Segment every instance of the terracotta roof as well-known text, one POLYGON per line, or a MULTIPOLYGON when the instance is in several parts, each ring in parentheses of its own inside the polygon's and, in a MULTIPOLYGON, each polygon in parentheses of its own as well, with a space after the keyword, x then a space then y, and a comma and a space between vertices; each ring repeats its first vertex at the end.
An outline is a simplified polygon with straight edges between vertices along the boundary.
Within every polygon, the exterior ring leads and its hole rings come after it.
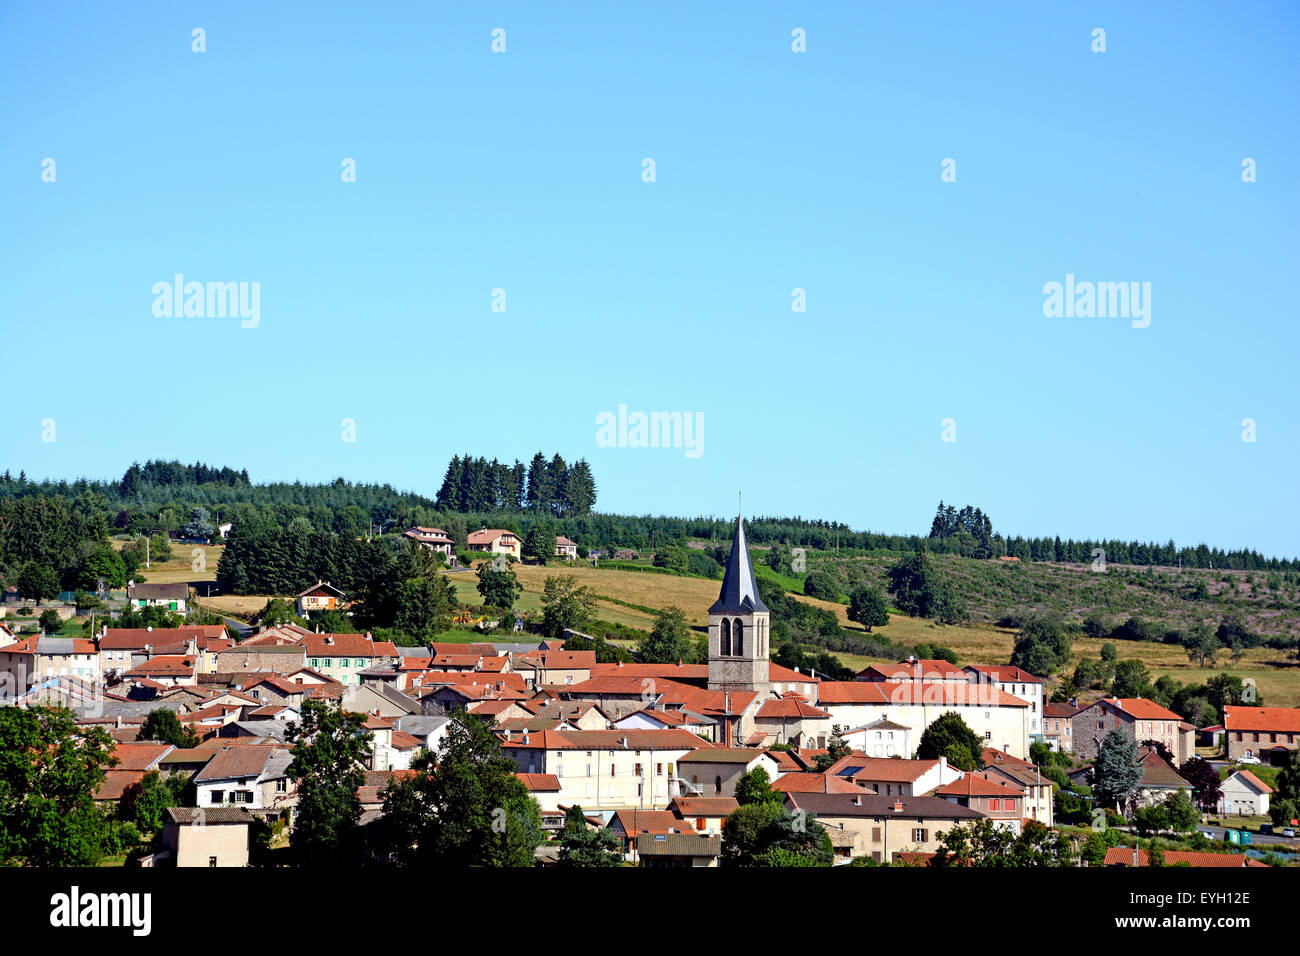
POLYGON ((668 809, 683 819, 695 817, 725 817, 738 808, 739 802, 733 797, 718 797, 676 797, 668 804, 668 809))
POLYGON ((1120 710, 1135 719, 1148 720, 1171 720, 1177 722, 1183 720, 1179 715, 1146 698, 1115 698, 1103 698, 1097 702, 1120 710))
POLYGON ((761 705, 756 715, 758 719, 800 719, 804 718, 827 719, 831 717, 829 713, 798 699, 781 698, 783 699, 769 699, 761 705))
POLYGON ((392 642, 374 641, 367 634, 351 633, 313 634, 306 637, 303 643, 307 657, 386 657, 397 659, 398 653, 392 642))
POLYGON ((772 783, 773 790, 785 793, 841 793, 862 792, 863 789, 847 779, 823 773, 796 771, 785 773, 772 783))
POLYGON ((1255 707, 1238 705, 1225 705, 1224 710, 1224 728, 1230 732, 1245 731, 1300 733, 1300 708, 1255 707))
POLYGON ((944 679, 968 679, 963 669, 945 660, 939 659, 917 659, 890 664, 870 665, 857 675, 860 680, 887 680, 928 681, 944 679))
MULTIPOLYGON (((1165 850, 1164 854, 1166 867, 1186 862, 1193 867, 1237 868, 1246 867, 1260 867, 1268 865, 1240 854, 1165 850)), ((1107 850, 1104 862, 1106 866, 1132 866, 1134 850, 1128 847, 1114 847, 1107 850)), ((1138 850, 1139 866, 1150 866, 1149 855, 1147 850, 1138 850)))
POLYGON ((202 770, 195 777, 196 782, 260 776, 268 762, 277 749, 273 747, 241 746, 219 750, 202 770))
POLYGON ((152 658, 126 672, 125 677, 142 677, 151 675, 157 677, 188 677, 194 674, 195 658, 190 656, 177 656, 165 655, 152 658))
POLYGON ((93 799, 100 801, 120 801, 130 788, 141 782, 146 772, 145 770, 121 770, 113 769, 106 772, 105 779, 97 786, 93 799))
POLYGON ((1032 769, 1034 765, 1030 762, 1013 756, 1004 751, 993 748, 984 748, 981 757, 983 763, 986 767, 998 765, 1014 765, 1027 767, 1032 769))
POLYGON ((933 794, 941 796, 965 796, 1022 798, 1024 794, 1023 789, 987 779, 973 774, 968 774, 962 778, 935 789, 933 794))
POLYGON ((822 818, 829 816, 881 817, 896 816, 913 818, 957 819, 966 820, 982 818, 986 815, 968 807, 963 807, 937 796, 898 796, 876 795, 855 787, 853 793, 802 793, 794 792, 786 794, 786 802, 797 808, 811 812, 822 818))
POLYGON ((647 810, 621 809, 615 811, 608 825, 611 829, 617 821, 629 837, 640 833, 663 834, 673 832, 680 832, 682 828, 682 821, 668 810, 647 810))
POLYGON ((858 756, 851 754, 835 762, 827 771, 828 775, 849 779, 858 784, 862 781, 903 782, 913 782, 940 765, 938 759, 902 759, 858 756))
POLYGON ((1002 691, 993 685, 964 682, 934 681, 856 681, 834 682, 823 681, 819 688, 819 705, 859 703, 888 705, 925 704, 940 706, 971 706, 1028 707, 1030 703, 1002 691))
POLYGON ((561 788, 558 777, 552 774, 522 773, 517 773, 516 777, 524 783, 528 790, 538 792, 558 792, 561 788))
POLYGON ((173 745, 165 743, 117 743, 111 754, 119 760, 112 769, 116 771, 144 771, 154 768, 159 761, 174 749, 173 745))
POLYGON ((1267 794, 1274 793, 1273 789, 1249 771, 1244 769, 1236 771, 1233 775, 1241 778, 1260 793, 1267 794))
POLYGON ((967 670, 974 670, 986 675, 995 681, 1007 683, 1032 683, 1039 684, 1043 683, 1043 678, 1038 677, 1016 666, 1007 664, 1008 665, 967 665, 967 670))
POLYGON ((1081 709, 1068 703, 1053 703, 1049 702, 1044 704, 1044 716, 1056 718, 1070 718, 1081 709))
POLYGON ((520 537, 513 532, 503 529, 482 529, 478 531, 470 532, 467 536, 467 544, 472 545, 477 544, 481 545, 490 544, 503 535, 509 535, 517 539, 520 537))

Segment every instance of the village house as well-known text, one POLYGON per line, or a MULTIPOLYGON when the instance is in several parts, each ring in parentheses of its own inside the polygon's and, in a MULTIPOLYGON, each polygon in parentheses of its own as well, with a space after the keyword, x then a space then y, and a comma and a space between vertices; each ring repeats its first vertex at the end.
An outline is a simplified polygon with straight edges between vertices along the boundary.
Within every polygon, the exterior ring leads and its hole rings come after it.
POLYGON ((686 753, 679 761, 680 775, 689 782, 684 795, 716 797, 734 797, 736 784, 742 776, 759 767, 766 771, 770 780, 776 780, 781 774, 780 767, 772 756, 762 749, 754 748, 707 747, 686 753))
POLYGON ((1221 794, 1217 807, 1217 812, 1224 815, 1266 816, 1269 812, 1269 801, 1274 789, 1247 770, 1237 770, 1221 782, 1221 794))
POLYGON ((1052 750, 1068 753, 1073 752, 1072 719, 1079 709, 1072 703, 1049 703, 1044 704, 1044 741, 1052 750))
POLYGON ((827 828, 837 855, 851 857, 867 856, 878 863, 892 863, 901 852, 934 852, 940 848, 939 837, 953 827, 982 819, 984 815, 975 809, 961 806, 937 796, 878 796, 868 793, 813 793, 791 792, 785 794, 785 807, 792 812, 801 810, 814 816, 818 822, 827 828))
POLYGON ((533 732, 502 742, 503 752, 514 760, 519 772, 555 775, 561 788, 560 803, 566 806, 579 805, 585 810, 631 808, 662 809, 672 798, 682 795, 680 761, 703 744, 699 737, 681 730, 635 731, 565 731, 533 732))
POLYGON ((884 758, 897 757, 910 757, 915 751, 912 740, 911 728, 882 717, 868 724, 841 732, 841 736, 852 749, 874 757, 884 758))
POLYGON ((454 567, 457 561, 454 551, 455 544, 452 538, 442 529, 419 526, 414 526, 404 531, 403 536, 420 544, 421 546, 440 553, 446 557, 448 565, 454 567))
POLYGON ((1227 757, 1234 761, 1244 757, 1257 757, 1265 763, 1280 763, 1295 749, 1300 738, 1300 708, 1258 707, 1239 705, 1224 705, 1224 736, 1227 757))
POLYGON ((248 865, 252 817, 246 809, 232 807, 167 808, 162 835, 163 854, 156 854, 149 863, 154 866, 199 867, 244 867, 248 865))
POLYGON ((558 535, 556 539, 555 552, 555 556, 570 561, 576 560, 578 556, 578 543, 562 535, 558 535))
POLYGON ((201 808, 232 806, 268 813, 273 815, 289 811, 296 801, 295 788, 286 771, 293 758, 290 750, 270 745, 238 745, 219 750, 194 778, 197 805, 201 808))
POLYGON ((299 617, 309 618, 315 612, 338 610, 343 606, 343 592, 328 582, 318 580, 315 584, 295 595, 299 617))
POLYGON ((0 700, 17 697, 28 692, 34 685, 51 681, 61 677, 75 678, 97 687, 102 679, 99 650, 93 641, 76 638, 58 638, 35 635, 12 643, 0 649, 0 700))
POLYGON ((1024 700, 1029 704, 1028 731, 1030 743, 1045 742, 1045 731, 1042 723, 1045 710, 1045 700, 1043 680, 1018 667, 1010 665, 968 665, 963 669, 977 681, 993 684, 1006 693, 1024 700))
POLYGON ((795 746, 825 747, 831 733, 831 714, 813 706, 796 694, 788 694, 783 697, 767 699, 760 704, 754 718, 755 729, 762 737, 761 746, 776 744, 791 744, 795 746))
POLYGON ((172 583, 154 584, 129 582, 127 590, 128 603, 134 608, 159 607, 182 615, 186 613, 186 605, 189 598, 189 586, 184 583, 172 583))
POLYGON ((918 738, 930 724, 945 713, 955 712, 990 746, 1023 758, 1028 756, 1028 702, 1004 692, 989 683, 973 683, 964 678, 960 680, 921 681, 909 680, 903 681, 865 680, 820 683, 816 705, 831 714, 834 724, 857 728, 881 718, 911 729, 918 738))
POLYGON ((650 868, 680 868, 717 867, 720 853, 721 838, 713 835, 672 833, 674 834, 642 834, 637 838, 636 853, 640 866, 650 868))
POLYGON ((697 833, 720 835, 727 816, 738 808, 739 804, 734 797, 703 797, 684 796, 674 798, 668 805, 667 810, 697 833))
POLYGON ((846 780, 877 795, 888 796, 908 796, 924 794, 962 778, 962 772, 948 764, 946 758, 921 759, 879 758, 853 753, 833 763, 826 771, 826 776, 846 780))
POLYGON ((537 651, 514 656, 511 662, 512 670, 523 675, 527 686, 536 688, 546 685, 560 685, 568 687, 590 680, 595 663, 595 651, 572 651, 560 650, 537 651))
POLYGON ((1012 786, 1019 786, 1025 793, 1024 816, 1041 823, 1050 828, 1054 826, 1054 805, 1052 780, 1042 775, 1038 767, 1030 762, 1017 759, 1000 751, 986 748, 983 752, 984 769, 976 774, 987 779, 1007 783, 1012 786))
POLYGON ((961 778, 936 789, 933 794, 961 807, 976 810, 992 821, 995 827, 1019 834, 1024 817, 1024 792, 1021 787, 1009 781, 1005 782, 976 774, 967 774, 961 778))
MULTIPOLYGON (((1141 744, 1149 740, 1157 741, 1166 747, 1179 765, 1195 755, 1193 736, 1181 730, 1179 725, 1184 723, 1179 715, 1145 698, 1113 698, 1103 698, 1080 710, 1071 718, 1073 753, 1089 763, 1096 758, 1098 749, 1108 733, 1118 730, 1141 744)), ((1022 757, 1026 754, 1013 754, 1022 757)))
POLYGON ((145 679, 167 687, 186 686, 194 686, 197 682, 196 657, 184 655, 160 655, 151 658, 127 671, 123 676, 125 680, 145 679))
POLYGON ((521 557, 522 540, 516 533, 503 529, 491 529, 483 528, 478 531, 469 533, 467 537, 468 549, 473 552, 496 554, 501 554, 513 557, 517 560, 521 557))
POLYGON ((368 668, 384 663, 396 662, 400 657, 392 641, 373 641, 370 634, 340 633, 336 634, 310 634, 302 641, 307 666, 329 679, 337 681, 345 686, 359 686, 361 682, 360 673, 368 668))

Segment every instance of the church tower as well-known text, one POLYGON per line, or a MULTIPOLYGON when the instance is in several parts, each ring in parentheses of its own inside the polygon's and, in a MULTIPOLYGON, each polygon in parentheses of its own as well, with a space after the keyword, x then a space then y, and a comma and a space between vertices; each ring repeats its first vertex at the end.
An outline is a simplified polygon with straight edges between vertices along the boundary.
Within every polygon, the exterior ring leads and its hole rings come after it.
POLYGON ((769 635, 770 611, 760 599, 747 547, 742 518, 738 518, 719 597, 708 610, 709 667, 708 688, 714 691, 755 691, 765 698, 770 691, 769 668, 769 635))

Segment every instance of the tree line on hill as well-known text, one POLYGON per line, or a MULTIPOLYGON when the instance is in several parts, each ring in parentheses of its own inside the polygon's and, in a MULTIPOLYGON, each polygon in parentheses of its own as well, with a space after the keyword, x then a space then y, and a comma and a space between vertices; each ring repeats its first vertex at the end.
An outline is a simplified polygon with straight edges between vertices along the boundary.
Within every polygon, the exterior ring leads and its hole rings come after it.
POLYGON ((511 467, 497 460, 456 455, 449 463, 435 501, 436 507, 444 511, 461 513, 530 511, 555 517, 587 516, 594 508, 597 492, 594 476, 586 459, 581 459, 569 465, 557 452, 549 461, 538 451, 527 468, 517 459, 511 467))

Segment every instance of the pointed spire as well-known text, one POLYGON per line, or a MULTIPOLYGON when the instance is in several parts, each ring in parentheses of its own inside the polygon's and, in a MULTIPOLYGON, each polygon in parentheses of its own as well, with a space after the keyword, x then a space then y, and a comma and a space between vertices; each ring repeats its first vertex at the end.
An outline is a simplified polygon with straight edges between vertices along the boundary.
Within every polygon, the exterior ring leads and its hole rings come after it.
POLYGON ((759 596, 752 565, 748 552, 742 517, 738 516, 733 541, 718 599, 709 609, 709 613, 730 614, 769 610, 759 596))

